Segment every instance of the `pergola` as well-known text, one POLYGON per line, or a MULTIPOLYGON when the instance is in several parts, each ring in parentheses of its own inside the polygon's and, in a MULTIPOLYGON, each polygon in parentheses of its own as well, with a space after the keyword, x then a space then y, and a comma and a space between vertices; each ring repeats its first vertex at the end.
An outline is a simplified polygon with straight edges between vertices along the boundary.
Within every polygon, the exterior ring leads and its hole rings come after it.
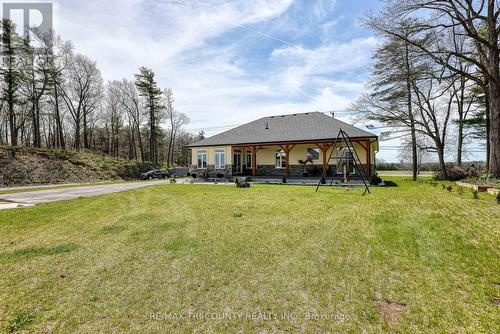
MULTIPOLYGON (((252 175, 256 177, 257 167, 257 152, 265 147, 279 147, 285 152, 285 176, 289 176, 289 161, 290 153, 294 147, 300 144, 314 145, 314 146, 318 147, 322 154, 322 163, 323 173, 326 174, 329 163, 327 155, 328 150, 335 144, 335 138, 318 141, 299 141, 285 142, 263 143, 242 144, 232 145, 233 148, 245 148, 252 153, 252 175)), ((352 143, 356 143, 365 149, 368 173, 366 174, 371 177, 371 143, 374 141, 373 138, 356 138, 352 139, 352 143)))

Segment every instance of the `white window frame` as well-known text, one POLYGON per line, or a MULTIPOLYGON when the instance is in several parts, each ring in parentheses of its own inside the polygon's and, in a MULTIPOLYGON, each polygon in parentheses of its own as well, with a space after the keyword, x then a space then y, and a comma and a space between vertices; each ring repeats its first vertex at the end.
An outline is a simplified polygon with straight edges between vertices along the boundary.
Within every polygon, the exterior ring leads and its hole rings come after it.
POLYGON ((197 168, 200 169, 206 169, 208 164, 208 151, 206 150, 201 150, 197 151, 197 168), (200 159, 201 161, 201 167, 200 164, 200 159))
POLYGON ((316 159, 313 157, 310 159, 314 161, 316 160, 320 160, 321 158, 321 150, 318 148, 309 147, 308 149, 307 147, 307 155, 309 158, 309 150, 313 150, 318 152, 318 158, 316 159))
POLYGON ((246 152, 246 158, 245 165, 247 169, 253 169, 253 164, 252 162, 253 156, 252 152, 246 152))
POLYGON ((285 169, 286 167, 286 153, 282 150, 280 150, 275 153, 275 168, 278 169, 285 169), (278 164, 279 161, 279 166, 278 164))
POLYGON ((218 149, 220 150, 215 150, 215 169, 225 169, 225 150, 222 150, 218 149))
POLYGON ((349 162, 348 166, 349 168, 347 170, 350 175, 356 175, 356 170, 354 160, 354 148, 348 147, 338 147, 337 152, 336 163, 337 175, 343 174, 343 169, 339 169, 338 163, 340 158, 342 157, 342 150, 345 150, 351 153, 351 158, 347 160, 349 162))

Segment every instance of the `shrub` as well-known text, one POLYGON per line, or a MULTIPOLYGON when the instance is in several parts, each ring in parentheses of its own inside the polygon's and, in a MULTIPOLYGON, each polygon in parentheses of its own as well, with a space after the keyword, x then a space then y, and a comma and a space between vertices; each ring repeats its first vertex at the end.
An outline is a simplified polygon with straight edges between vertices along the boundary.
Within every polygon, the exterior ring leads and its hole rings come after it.
POLYGON ((446 186, 446 189, 449 191, 447 192, 451 192, 453 188, 451 185, 447 185, 449 186, 446 186))
POLYGON ((478 190, 473 190, 472 193, 473 195, 473 199, 479 199, 479 194, 478 190))
POLYGON ((377 173, 376 173, 372 175, 370 179, 370 185, 375 185, 375 186, 381 183, 382 181, 382 180, 378 175, 377 173))

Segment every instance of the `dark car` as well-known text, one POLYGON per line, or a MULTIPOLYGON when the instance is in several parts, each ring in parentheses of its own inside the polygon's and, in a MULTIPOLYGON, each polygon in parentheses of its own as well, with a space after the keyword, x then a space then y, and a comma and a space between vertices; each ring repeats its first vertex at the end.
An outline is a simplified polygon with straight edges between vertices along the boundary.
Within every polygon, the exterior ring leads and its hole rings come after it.
POLYGON ((141 179, 145 180, 148 179, 150 180, 156 178, 162 178, 164 179, 169 177, 170 176, 168 172, 164 172, 159 170, 152 170, 145 173, 141 173, 141 179))

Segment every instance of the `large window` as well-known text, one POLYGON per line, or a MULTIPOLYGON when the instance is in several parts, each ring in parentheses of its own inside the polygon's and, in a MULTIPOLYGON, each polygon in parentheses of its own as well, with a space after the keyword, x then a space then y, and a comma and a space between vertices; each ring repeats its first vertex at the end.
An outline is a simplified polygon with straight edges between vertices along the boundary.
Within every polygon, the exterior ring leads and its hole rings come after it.
POLYGON ((276 152, 276 165, 275 163, 276 168, 285 168, 286 166, 286 155, 284 151, 283 150, 279 150, 281 151, 276 152))
POLYGON ((357 174, 356 173, 354 159, 354 153, 352 148, 346 147, 342 147, 337 149, 337 174, 343 174, 345 169, 345 172, 349 175, 357 174))
POLYGON ((217 169, 221 169, 225 168, 225 151, 223 150, 215 150, 215 168, 217 169))
POLYGON ((246 167, 247 169, 251 169, 253 168, 252 161, 252 152, 247 152, 246 155, 246 167))
POLYGON ((320 149, 318 148, 308 148, 307 151, 308 152, 307 155, 311 160, 319 160, 320 158, 320 149))
POLYGON ((198 151, 197 154, 197 167, 200 168, 207 168, 207 151, 205 150, 201 151, 198 151))

